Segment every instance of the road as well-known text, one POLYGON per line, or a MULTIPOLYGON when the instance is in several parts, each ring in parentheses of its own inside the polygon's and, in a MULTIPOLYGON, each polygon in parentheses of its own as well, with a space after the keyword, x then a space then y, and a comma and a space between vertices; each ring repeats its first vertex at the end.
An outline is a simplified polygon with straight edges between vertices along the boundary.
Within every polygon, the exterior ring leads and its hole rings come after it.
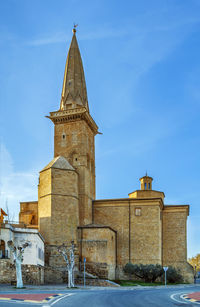
MULTIPOLYGON (((191 306, 200 306, 200 304, 189 302, 182 298, 181 295, 193 292, 200 292, 200 285, 193 286, 161 287, 140 287, 136 287, 133 289, 116 288, 112 289, 108 288, 96 289, 94 288, 86 290, 80 290, 78 289, 61 291, 55 290, 53 294, 63 294, 55 297, 47 302, 40 303, 22 302, 2 300, 0 298, 0 307, 10 307, 14 304, 15 307, 21 306, 26 307, 36 306, 49 307, 98 307, 171 307, 182 306, 186 307, 191 306)), ((34 294, 39 293, 47 296, 52 294, 52 291, 28 290, 17 290, 18 293, 27 294, 29 293, 34 294)), ((16 291, 10 291, 4 292, 4 297, 16 292, 16 291)))

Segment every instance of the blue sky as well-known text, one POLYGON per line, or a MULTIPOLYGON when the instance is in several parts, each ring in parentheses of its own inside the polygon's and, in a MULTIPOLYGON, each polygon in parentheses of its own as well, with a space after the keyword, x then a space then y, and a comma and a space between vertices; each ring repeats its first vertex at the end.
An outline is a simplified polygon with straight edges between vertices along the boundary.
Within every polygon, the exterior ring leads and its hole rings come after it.
POLYGON ((200 88, 199 84, 200 74, 200 0, 139 0, 116 1, 40 0, 0 0, 0 108, 1 118, 0 195, 1 207, 7 202, 10 209, 17 215, 19 210, 19 201, 37 200, 38 173, 53 157, 53 124, 44 116, 59 108, 65 62, 72 34, 73 22, 79 23, 77 37, 82 56, 86 79, 90 111, 103 135, 96 135, 96 156, 97 198, 114 198, 127 197, 130 192, 139 188, 139 178, 147 171, 154 179, 153 188, 166 192, 165 204, 191 204, 188 222, 188 257, 200 252, 200 206, 199 202, 200 146, 200 88))

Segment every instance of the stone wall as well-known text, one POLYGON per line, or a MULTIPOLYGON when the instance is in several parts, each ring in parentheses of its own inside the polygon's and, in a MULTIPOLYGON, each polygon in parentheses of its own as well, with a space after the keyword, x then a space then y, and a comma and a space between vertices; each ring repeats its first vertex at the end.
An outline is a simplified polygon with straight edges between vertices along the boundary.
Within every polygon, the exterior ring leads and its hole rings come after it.
POLYGON ((4 283, 6 284, 11 283, 11 281, 16 279, 16 274, 14 265, 12 264, 11 263, 9 259, 0 259, 0 283, 4 283))
POLYGON ((163 212, 163 264, 171 263, 187 261, 187 231, 186 227, 187 215, 187 210, 183 208, 174 207, 170 206, 166 206, 163 212))
MULTIPOLYGON (((58 246, 56 245, 45 245, 45 260, 44 277, 45 283, 67 283, 68 278, 67 267, 66 263, 63 257, 58 251, 58 246)), ((79 264, 79 259, 77 247, 75 247, 75 268, 74 270, 77 275, 79 264)))
POLYGON ((79 213, 80 221, 79 225, 83 225, 88 224, 92 222, 92 200, 95 199, 95 163, 94 134, 93 132, 85 120, 77 120, 77 121, 55 124, 54 147, 54 156, 56 157, 60 155, 66 158, 69 162, 77 171, 79 175, 79 182, 78 186, 79 194, 79 213))
POLYGON ((78 191, 78 175, 75 170, 63 169, 56 168, 52 167, 45 169, 40 173, 39 196, 38 206, 39 224, 39 229, 44 238, 46 243, 54 245, 60 245, 67 242, 71 242, 72 238, 76 243, 77 239, 77 228, 79 221, 78 191))
MULTIPOLYGON (((119 285, 113 282, 108 281, 110 280, 98 279, 90 279, 86 278, 85 283, 85 285, 91 286, 102 287, 119 287, 119 285)), ((84 282, 83 278, 78 278, 80 279, 76 279, 76 285, 83 285, 84 283, 84 282)))
MULTIPOLYGON (((100 263, 90 261, 85 263, 85 271, 90 274, 101 279, 110 279, 114 280, 115 276, 114 276, 109 277, 109 268, 107 263, 100 262, 100 263)), ((82 262, 81 267, 82 273, 84 270, 84 265, 82 262)))
POLYGON ((180 269, 181 273, 184 277, 184 281, 189 282, 194 282, 194 275, 193 268, 187 262, 187 226, 188 206, 165 206, 163 213, 163 266, 173 266, 180 269))
POLYGON ((86 259, 86 268, 87 272, 95 275, 101 278, 115 279, 116 259, 116 232, 111 228, 104 226, 90 225, 92 226, 85 226, 79 227, 79 234, 80 254, 80 258, 82 262, 85 257, 86 259))
MULTIPOLYGON (((44 282, 44 267, 40 266, 32 265, 23 265, 22 263, 22 273, 23 283, 26 284, 33 284, 37 285, 45 283, 44 282)), ((4 284, 2 283, 8 284, 12 282, 16 282, 16 272, 15 265, 11 263, 9 259, 0 259, 0 283, 4 284)))
POLYGON ((31 201, 27 202, 20 202, 20 206, 19 221, 20 223, 24 223, 27 225, 38 225, 38 202, 36 201, 31 201))
POLYGON ((161 251, 162 241, 162 224, 160 211, 160 201, 157 199, 145 199, 141 200, 133 199, 121 199, 117 200, 111 200, 95 201, 93 202, 94 210, 94 223, 108 225, 117 231, 117 265, 120 271, 124 265, 129 262, 136 263, 161 263, 162 259, 161 251), (136 215, 136 209, 139 209, 140 214, 136 215))

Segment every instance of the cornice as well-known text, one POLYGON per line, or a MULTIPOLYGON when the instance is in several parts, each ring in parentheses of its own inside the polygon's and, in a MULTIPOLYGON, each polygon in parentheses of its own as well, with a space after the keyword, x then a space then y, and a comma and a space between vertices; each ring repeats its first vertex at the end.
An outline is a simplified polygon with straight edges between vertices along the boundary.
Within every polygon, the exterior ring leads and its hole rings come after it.
POLYGON ((138 206, 160 206, 161 209, 163 209, 164 204, 162 198, 121 198, 119 199, 109 199, 95 200, 94 199, 93 204, 96 208, 101 207, 124 207, 131 205, 138 206))
POLYGON ((163 211, 164 213, 175 212, 183 212, 187 213, 187 216, 189 216, 189 207, 191 206, 187 205, 165 205, 164 207, 164 211, 163 211))
POLYGON ((105 229, 109 229, 115 233, 117 233, 117 231, 112 228, 112 227, 104 225, 84 225, 82 226, 78 226, 77 229, 101 229, 99 228, 103 229, 101 228, 105 229))
POLYGON ((79 120, 85 120, 95 135, 98 133, 98 127, 85 107, 81 107, 83 108, 78 108, 60 111, 60 110, 54 112, 50 112, 50 116, 45 116, 50 119, 55 125, 63 123, 76 121, 79 120))

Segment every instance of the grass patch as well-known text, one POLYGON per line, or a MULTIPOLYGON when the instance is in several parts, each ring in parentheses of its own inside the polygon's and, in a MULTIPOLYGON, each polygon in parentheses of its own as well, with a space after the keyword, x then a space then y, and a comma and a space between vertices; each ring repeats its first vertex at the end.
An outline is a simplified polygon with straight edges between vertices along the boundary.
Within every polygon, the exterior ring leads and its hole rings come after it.
MULTIPOLYGON (((160 286, 164 285, 164 282, 158 282, 150 283, 141 281, 133 280, 115 280, 114 282, 118 284, 123 287, 124 285, 124 287, 133 286, 131 287, 136 286, 160 286)), ((181 284, 179 283, 167 283, 167 285, 174 285, 181 284)), ((182 284, 189 284, 187 283, 181 283, 182 284)))
POLYGON ((159 286, 164 284, 162 282, 150 283, 145 282, 141 281, 127 280, 116 280, 118 281, 114 281, 121 286, 159 286))

